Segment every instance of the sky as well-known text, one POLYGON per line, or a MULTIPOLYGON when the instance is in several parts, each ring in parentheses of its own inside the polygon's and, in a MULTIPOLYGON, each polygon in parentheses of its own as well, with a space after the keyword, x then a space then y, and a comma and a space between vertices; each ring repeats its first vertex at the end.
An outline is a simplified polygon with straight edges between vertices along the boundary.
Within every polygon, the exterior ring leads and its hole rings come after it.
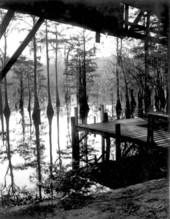
MULTIPOLYGON (((22 29, 30 27, 30 22, 29 18, 26 17, 24 21, 18 22, 11 23, 13 24, 9 26, 14 26, 15 28, 13 31, 8 34, 7 45, 7 53, 9 56, 9 57, 13 55, 13 54, 16 50, 22 41, 24 40, 28 33, 28 31, 22 29)), ((91 33, 94 38, 94 44, 97 46, 98 50, 97 56, 100 57, 105 57, 110 56, 115 53, 116 48, 115 50, 116 41, 114 37, 102 34, 100 36, 100 43, 95 43, 95 32, 91 32, 91 33)), ((74 29, 67 30, 67 34, 69 35, 74 33, 75 32, 81 28, 75 27, 74 28, 74 29)), ((28 47, 26 47, 22 54, 27 56, 31 57, 30 54, 28 47)), ((0 41, 0 49, 4 50, 3 49, 4 41, 3 36, 0 41)), ((40 61, 44 62, 45 60, 45 50, 42 54, 41 52, 42 60, 40 61)), ((71 25, 67 25, 63 24, 63 26, 67 26, 69 27, 71 25)))

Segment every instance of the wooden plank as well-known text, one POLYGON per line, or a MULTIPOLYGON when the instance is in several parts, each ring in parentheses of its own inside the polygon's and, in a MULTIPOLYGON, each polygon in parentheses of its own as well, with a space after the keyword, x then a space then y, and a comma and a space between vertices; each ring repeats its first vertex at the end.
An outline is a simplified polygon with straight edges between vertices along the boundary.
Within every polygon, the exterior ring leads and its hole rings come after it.
POLYGON ((144 14, 143 10, 142 12, 141 10, 135 19, 133 23, 133 26, 130 27, 129 30, 133 30, 134 28, 138 23, 144 14))
MULTIPOLYGON (((101 123, 91 124, 85 126, 79 125, 82 126, 77 128, 84 130, 87 130, 92 133, 99 134, 106 137, 109 136, 113 138, 116 138, 116 134, 115 125, 118 124, 122 124, 121 127, 121 136, 120 141, 123 142, 127 141, 132 142, 136 143, 134 144, 148 145, 147 140, 147 121, 143 119, 140 118, 130 119, 121 120, 117 121, 117 120, 105 123, 101 123)), ((170 135, 169 133, 164 131, 165 130, 158 130, 154 131, 154 140, 155 144, 159 146, 162 145, 166 148, 168 143, 167 143, 166 139, 167 139, 169 139, 170 135), (157 142, 162 139, 166 140, 164 141, 157 142)))

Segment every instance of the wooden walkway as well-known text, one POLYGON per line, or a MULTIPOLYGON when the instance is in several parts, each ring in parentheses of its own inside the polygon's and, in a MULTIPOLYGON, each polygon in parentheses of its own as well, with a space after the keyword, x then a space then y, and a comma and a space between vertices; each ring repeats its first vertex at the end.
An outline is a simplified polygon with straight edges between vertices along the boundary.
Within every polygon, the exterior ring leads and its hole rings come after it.
MULTIPOLYGON (((137 144, 148 145, 148 139, 147 141, 148 131, 148 124, 147 120, 139 118, 134 118, 136 119, 130 119, 118 120, 100 123, 91 124, 83 125, 78 124, 77 126, 77 130, 80 131, 85 131, 89 133, 92 133, 101 135, 104 137, 109 137, 116 138, 116 124, 120 124, 120 138, 121 142, 129 141, 137 144)), ((160 129, 161 130, 154 130, 153 139, 154 145, 162 147, 169 147, 170 145, 170 133, 160 129)))

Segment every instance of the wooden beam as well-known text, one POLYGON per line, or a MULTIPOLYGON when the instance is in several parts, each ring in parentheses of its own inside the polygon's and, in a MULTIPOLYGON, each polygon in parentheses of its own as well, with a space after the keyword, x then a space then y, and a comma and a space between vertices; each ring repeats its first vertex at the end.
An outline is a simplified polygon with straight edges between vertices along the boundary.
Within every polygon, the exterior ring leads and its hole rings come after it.
POLYGON ((31 40, 43 22, 44 20, 43 18, 39 18, 39 19, 35 25, 32 29, 28 34, 27 36, 16 51, 12 56, 8 62, 7 63, 2 70, 0 74, 0 80, 1 82, 4 77, 5 77, 7 73, 11 68, 23 51, 28 44, 31 40))
POLYGON ((126 36, 141 40, 145 40, 147 37, 148 41, 155 43, 161 44, 163 45, 167 45, 167 39, 165 38, 160 38, 149 36, 144 35, 146 34, 137 33, 134 31, 129 29, 129 30, 123 32, 122 30, 122 36, 126 37, 126 36))
POLYGON ((128 30, 128 26, 129 14, 129 5, 125 4, 125 30, 128 30))
POLYGON ((0 40, 1 38, 5 32, 10 22, 13 17, 15 12, 11 10, 8 10, 4 17, 2 22, 0 26, 0 40))
POLYGON ((133 23, 133 25, 130 29, 129 27, 129 30, 133 30, 134 28, 134 26, 136 26, 144 14, 143 10, 142 12, 141 10, 135 19, 133 23))
MULTIPOLYGON (((146 29, 147 28, 141 25, 136 24, 135 26, 135 24, 131 22, 127 22, 125 21, 127 26, 130 26, 129 30, 130 28, 131 30, 133 26, 133 30, 137 31, 135 30, 137 29, 141 31, 145 31, 146 29)), ((127 29, 126 28, 126 30, 127 30, 127 29)))

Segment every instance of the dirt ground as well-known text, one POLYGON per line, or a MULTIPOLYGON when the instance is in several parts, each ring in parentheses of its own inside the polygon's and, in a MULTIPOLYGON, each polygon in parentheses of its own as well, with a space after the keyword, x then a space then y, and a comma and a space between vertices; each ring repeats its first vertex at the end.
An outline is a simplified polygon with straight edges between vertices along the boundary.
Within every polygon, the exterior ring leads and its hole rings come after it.
POLYGON ((109 192, 96 194, 86 198, 80 198, 75 201, 68 198, 64 199, 59 203, 54 201, 52 202, 45 202, 34 205, 25 206, 19 207, 5 208, 7 209, 1 208, 0 211, 0 219, 32 219, 30 218, 39 219, 89 219, 87 218, 96 219, 119 219, 123 218, 128 219, 143 219, 147 218, 154 219, 164 219, 170 218, 168 214, 169 199, 169 192, 167 180, 163 179, 158 180, 154 180, 144 183, 138 184, 124 188, 110 191, 109 192))

